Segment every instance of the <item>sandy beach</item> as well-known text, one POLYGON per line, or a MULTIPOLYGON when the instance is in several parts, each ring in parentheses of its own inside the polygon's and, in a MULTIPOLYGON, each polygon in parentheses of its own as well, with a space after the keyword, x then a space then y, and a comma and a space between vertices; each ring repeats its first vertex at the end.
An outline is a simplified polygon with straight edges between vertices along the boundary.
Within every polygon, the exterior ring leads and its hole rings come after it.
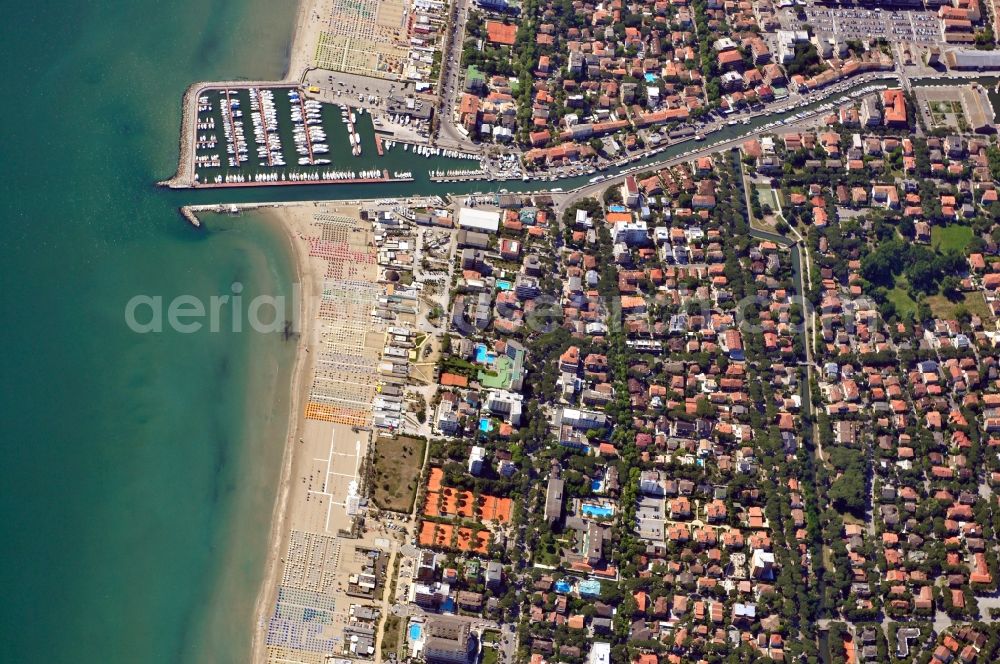
MULTIPOLYGON (((296 280, 300 287, 300 307, 299 340, 297 346, 291 384, 289 425, 281 466, 281 477, 273 511, 264 579, 257 595, 254 608, 254 627, 252 647, 252 662, 262 661, 266 631, 267 611, 273 603, 277 588, 281 552, 287 549, 286 515, 291 484, 290 480, 296 440, 299 432, 304 429, 304 410, 301 405, 308 393, 311 377, 310 355, 314 352, 313 329, 318 312, 317 294, 321 287, 321 275, 308 259, 308 255, 298 237, 302 229, 294 224, 299 215, 288 215, 279 208, 267 213, 281 229, 287 240, 294 259, 296 280)), ((301 7, 310 4, 308 0, 302 0, 301 7)))
POLYGON ((288 240, 300 289, 300 334, 292 377, 289 424, 280 472, 281 477, 273 512, 265 575, 254 606, 253 662, 323 661, 315 650, 337 645, 352 604, 374 605, 382 600, 380 595, 366 603, 344 595, 348 575, 360 571, 350 557, 357 547, 380 547, 377 541, 349 537, 351 496, 360 493, 362 470, 370 442, 371 409, 377 385, 376 368, 384 341, 384 332, 371 318, 371 308, 381 290, 377 283, 378 272, 369 223, 359 219, 357 205, 330 202, 278 206, 261 210, 269 222, 279 225, 288 240), (275 617, 281 593, 296 595, 296 609, 305 604, 313 611, 325 612, 329 633, 308 643, 289 635, 299 625, 283 611, 281 619, 275 617))
POLYGON ((289 81, 294 80, 299 82, 305 74, 306 70, 312 67, 312 62, 319 36, 322 29, 321 13, 320 8, 324 0, 299 0, 296 22, 289 54, 289 61, 284 80, 289 81))
MULTIPOLYGON (((361 220, 357 203, 309 203, 258 207, 260 213, 279 228, 289 244, 299 291, 298 339, 290 387, 288 427, 280 469, 280 480, 271 516, 266 565, 253 610, 252 662, 322 664, 327 653, 341 652, 353 607, 364 606, 386 611, 381 583, 368 598, 345 592, 350 575, 360 573, 372 550, 385 553, 383 563, 394 558, 397 544, 363 531, 358 539, 349 533, 355 519, 348 513, 362 489, 361 476, 371 443, 372 408, 378 384, 377 366, 385 340, 384 332, 370 315, 381 290, 370 223, 361 220)), ((186 139, 195 129, 198 97, 208 87, 298 83, 314 65, 316 48, 331 0, 300 0, 285 74, 281 81, 200 82, 190 86, 184 97, 180 157, 176 176, 162 185, 185 188, 193 184, 194 152, 186 139)), ((196 210, 185 209, 185 218, 197 226, 196 210)))
MULTIPOLYGON (((294 263, 299 295, 298 341, 292 374, 289 407, 288 428, 280 470, 281 475, 272 515, 265 574, 255 602, 252 647, 252 662, 267 661, 266 644, 268 615, 275 604, 282 571, 282 554, 288 550, 294 510, 290 504, 293 472, 302 462, 303 454, 297 452, 307 436, 305 407, 314 377, 314 359, 318 354, 320 340, 317 330, 323 286, 324 261, 310 256, 305 239, 310 233, 314 205, 270 208, 264 212, 270 221, 278 225, 287 240, 294 263)), ((299 0, 288 65, 282 82, 299 81, 311 66, 313 53, 322 26, 318 8, 323 0, 299 0)), ((191 86, 185 94, 178 176, 191 170, 187 136, 196 113, 191 111, 205 83, 198 83, 191 86)))

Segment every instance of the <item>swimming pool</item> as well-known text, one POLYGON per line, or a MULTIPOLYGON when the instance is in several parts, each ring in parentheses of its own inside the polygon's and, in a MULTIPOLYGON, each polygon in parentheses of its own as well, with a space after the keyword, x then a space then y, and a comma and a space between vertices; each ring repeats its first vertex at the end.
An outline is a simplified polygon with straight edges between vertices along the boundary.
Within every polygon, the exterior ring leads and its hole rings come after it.
POLYGON ((614 515, 614 511, 612 507, 584 503, 581 507, 581 512, 586 516, 602 518, 609 518, 614 515))
POLYGON ((601 492, 603 489, 603 481, 595 479, 591 483, 591 490, 594 492, 601 492))
POLYGON ((512 289, 514 285, 510 281, 504 280, 497 280, 496 284, 498 289, 504 291, 508 291, 512 289))
POLYGON ((496 358, 496 353, 488 350, 485 344, 477 344, 475 347, 475 359, 477 363, 491 364, 495 362, 496 358))
POLYGON ((409 637, 411 641, 418 641, 421 637, 422 633, 422 629, 420 624, 416 623, 411 623, 409 630, 409 637))
POLYGON ((565 581, 562 580, 555 582, 554 587, 556 592, 563 593, 568 593, 571 589, 571 585, 565 581))
POLYGON ((493 426, 491 420, 488 418, 484 417, 480 418, 479 425, 479 430, 484 433, 487 433, 493 430, 493 426))

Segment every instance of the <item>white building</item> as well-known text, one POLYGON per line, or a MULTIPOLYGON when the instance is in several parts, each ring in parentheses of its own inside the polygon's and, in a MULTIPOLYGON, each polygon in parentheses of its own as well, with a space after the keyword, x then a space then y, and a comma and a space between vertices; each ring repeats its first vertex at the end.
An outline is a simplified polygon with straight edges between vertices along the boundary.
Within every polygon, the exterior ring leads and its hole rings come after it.
POLYGON ((486 408, 493 414, 503 417, 508 423, 515 427, 520 426, 522 410, 523 398, 521 394, 515 393, 505 390, 493 390, 487 396, 485 404, 486 408))
POLYGON ((480 446, 473 446, 471 450, 468 465, 468 472, 475 476, 481 475, 486 456, 486 449, 480 446))
POLYGON ((626 206, 634 207, 638 205, 639 201, 639 189, 635 177, 632 175, 627 175, 621 188, 623 200, 626 206))
POLYGON ((773 579, 774 575, 775 555, 771 552, 765 551, 762 549, 754 549, 752 554, 751 571, 753 577, 759 579, 773 579))
POLYGON ((648 230, 646 222, 641 220, 634 220, 632 221, 622 221, 616 222, 613 226, 613 238, 615 243, 623 243, 630 246, 645 244, 648 240, 648 230))
POLYGON ((458 226, 464 229, 482 232, 497 233, 500 221, 500 212, 495 210, 487 210, 462 207, 459 212, 458 219, 458 226))
POLYGON ((718 39, 714 42, 713 46, 716 51, 721 52, 730 49, 734 49, 738 47, 738 46, 731 38, 727 37, 722 38, 718 39))
POLYGON ((641 472, 640 479, 640 492, 646 495, 658 497, 665 497, 665 488, 662 482, 659 471, 653 470, 649 470, 641 472))
POLYGON ((606 424, 606 416, 603 412, 598 412, 572 408, 563 408, 560 414, 558 425, 567 425, 579 430, 596 429, 604 428, 606 424))
POLYGON ((809 35, 807 31, 801 30, 778 30, 777 34, 778 50, 777 48, 778 60, 781 64, 786 64, 794 59, 795 53, 795 44, 809 41, 809 35))
POLYGON ((588 664, 611 664, 611 647, 609 643, 603 642, 594 642, 591 649, 588 660, 588 664))

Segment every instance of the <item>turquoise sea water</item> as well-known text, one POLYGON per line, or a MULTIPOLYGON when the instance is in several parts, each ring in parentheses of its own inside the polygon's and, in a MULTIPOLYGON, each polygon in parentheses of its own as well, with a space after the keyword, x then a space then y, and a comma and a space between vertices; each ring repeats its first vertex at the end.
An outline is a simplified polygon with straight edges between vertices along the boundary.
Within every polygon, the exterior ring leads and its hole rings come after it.
POLYGON ((177 199, 152 184, 172 173, 176 158, 181 94, 190 81, 213 77, 282 75, 295 11, 295 3, 252 0, 77 2, 56 0, 40 3, 5 3, 0 31, 0 73, 5 84, 0 167, 0 278, 6 311, 0 330, 3 433, 0 490, 0 662, 247 662, 254 602, 260 581, 282 449, 292 345, 277 335, 218 333, 137 335, 124 326, 124 305, 133 294, 207 296, 229 292, 232 281, 242 282, 245 294, 287 294, 292 278, 285 242, 276 230, 247 218, 215 221, 207 232, 189 229, 176 214, 177 199))

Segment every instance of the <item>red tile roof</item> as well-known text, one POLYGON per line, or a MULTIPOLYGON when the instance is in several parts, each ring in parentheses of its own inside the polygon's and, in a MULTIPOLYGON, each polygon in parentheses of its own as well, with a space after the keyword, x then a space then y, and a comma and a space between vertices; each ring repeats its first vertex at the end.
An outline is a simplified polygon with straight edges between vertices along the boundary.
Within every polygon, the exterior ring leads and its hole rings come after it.
POLYGON ((502 44, 512 46, 515 42, 517 26, 512 24, 506 24, 496 21, 487 21, 485 26, 487 33, 487 38, 489 42, 502 44))

